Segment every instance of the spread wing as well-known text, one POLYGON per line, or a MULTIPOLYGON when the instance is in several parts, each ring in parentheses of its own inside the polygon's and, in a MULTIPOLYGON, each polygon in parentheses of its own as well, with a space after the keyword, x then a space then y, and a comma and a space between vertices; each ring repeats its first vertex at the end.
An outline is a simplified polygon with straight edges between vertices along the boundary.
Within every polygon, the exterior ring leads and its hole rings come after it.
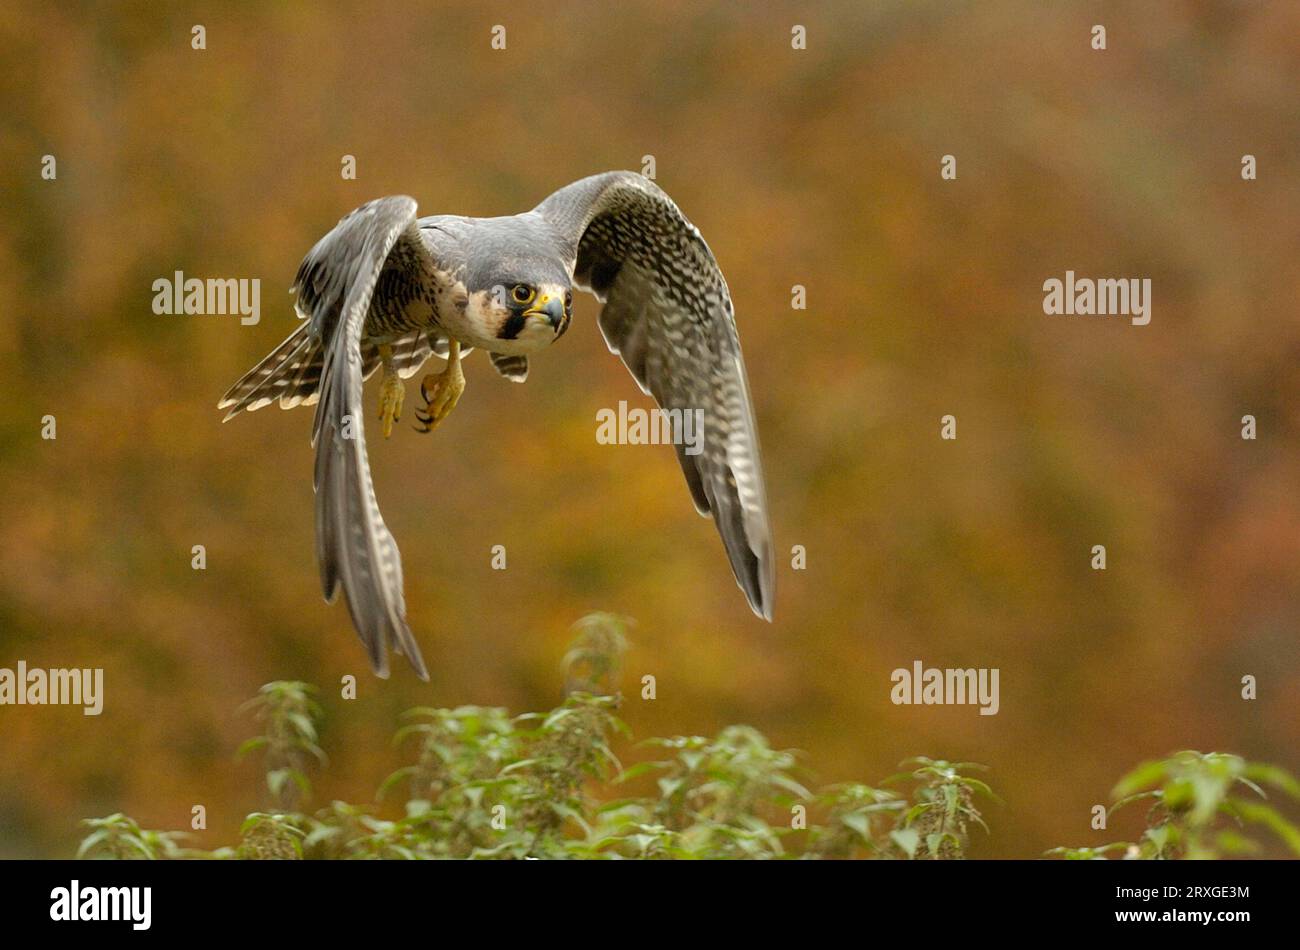
POLYGON ((619 354, 637 382, 666 410, 699 411, 703 425, 702 451, 678 443, 677 454, 697 509, 715 520, 738 582, 755 613, 771 620, 774 591, 774 569, 771 535, 756 426, 728 288, 715 259, 701 235, 660 188, 643 176, 628 172, 612 172, 581 180, 556 192, 535 209, 558 234, 569 255, 575 286, 588 290, 605 303, 598 322, 610 350, 619 354))
POLYGON ((300 267, 295 284, 300 312, 309 319, 308 333, 325 348, 312 439, 316 451, 314 482, 316 494, 316 548, 324 595, 332 603, 341 587, 345 594, 351 616, 377 675, 388 676, 388 646, 405 655, 421 678, 429 679, 423 660, 406 620, 400 553, 381 515, 373 488, 364 435, 362 388, 365 368, 362 351, 363 328, 377 280, 396 243, 409 242, 416 253, 426 255, 415 221, 416 201, 398 195, 369 202, 348 215, 311 250, 300 267))

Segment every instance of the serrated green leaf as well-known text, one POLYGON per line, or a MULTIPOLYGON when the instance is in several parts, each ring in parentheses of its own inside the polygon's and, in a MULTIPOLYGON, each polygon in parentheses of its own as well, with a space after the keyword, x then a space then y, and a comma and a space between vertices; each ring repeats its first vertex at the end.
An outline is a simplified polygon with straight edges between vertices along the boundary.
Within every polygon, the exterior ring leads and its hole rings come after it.
POLYGON ((890 837, 899 848, 910 858, 914 858, 920 843, 920 833, 912 828, 903 828, 890 831, 890 837))

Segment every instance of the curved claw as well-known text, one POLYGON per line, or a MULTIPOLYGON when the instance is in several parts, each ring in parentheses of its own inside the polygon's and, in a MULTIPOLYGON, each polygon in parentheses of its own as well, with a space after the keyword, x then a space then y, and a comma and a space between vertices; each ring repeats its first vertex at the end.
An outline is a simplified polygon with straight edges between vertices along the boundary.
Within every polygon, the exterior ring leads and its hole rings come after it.
POLYGON ((417 432, 426 433, 432 432, 453 410, 465 388, 465 380, 458 361, 453 361, 442 373, 426 375, 422 381, 420 390, 425 406, 421 409, 417 409, 415 415, 421 426, 415 427, 417 432))

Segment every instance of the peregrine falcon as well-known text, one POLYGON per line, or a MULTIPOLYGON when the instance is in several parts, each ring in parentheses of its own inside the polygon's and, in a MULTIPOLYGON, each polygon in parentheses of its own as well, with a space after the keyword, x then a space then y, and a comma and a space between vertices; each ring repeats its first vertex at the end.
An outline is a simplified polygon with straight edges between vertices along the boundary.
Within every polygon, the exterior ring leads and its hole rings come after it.
POLYGON ((404 655, 423 680, 428 672, 406 618, 400 553, 379 511, 369 468, 362 416, 362 382, 380 369, 379 418, 385 438, 401 415, 406 380, 433 355, 446 359, 445 369, 422 378, 419 429, 428 433, 448 416, 466 388, 460 360, 474 348, 485 350, 498 374, 520 383, 528 376, 529 357, 561 337, 571 323, 573 287, 592 293, 603 305, 598 322, 607 345, 663 410, 699 411, 704 433, 702 452, 675 446, 696 509, 715 521, 739 585, 756 615, 771 620, 774 590, 773 552, 756 426, 727 283, 701 234, 657 185, 640 174, 615 171, 588 177, 559 189, 530 211, 509 217, 417 216, 413 198, 397 195, 373 200, 345 216, 303 259, 293 287, 301 325, 229 390, 219 403, 228 419, 278 400, 281 408, 316 404, 313 426, 316 552, 325 599, 332 603, 341 588, 375 674, 388 677, 388 647, 404 655))

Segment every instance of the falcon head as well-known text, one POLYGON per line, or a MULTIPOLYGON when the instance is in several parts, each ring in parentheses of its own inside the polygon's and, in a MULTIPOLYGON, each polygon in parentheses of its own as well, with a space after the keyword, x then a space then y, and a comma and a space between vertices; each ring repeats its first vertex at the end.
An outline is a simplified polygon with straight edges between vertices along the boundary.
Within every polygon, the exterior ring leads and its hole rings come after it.
POLYGON ((480 322, 503 347, 492 347, 502 352, 525 352, 541 348, 557 339, 566 331, 572 315, 572 290, 568 285, 550 281, 532 281, 525 278, 495 283, 491 288, 471 296, 471 305, 477 309, 480 322))

